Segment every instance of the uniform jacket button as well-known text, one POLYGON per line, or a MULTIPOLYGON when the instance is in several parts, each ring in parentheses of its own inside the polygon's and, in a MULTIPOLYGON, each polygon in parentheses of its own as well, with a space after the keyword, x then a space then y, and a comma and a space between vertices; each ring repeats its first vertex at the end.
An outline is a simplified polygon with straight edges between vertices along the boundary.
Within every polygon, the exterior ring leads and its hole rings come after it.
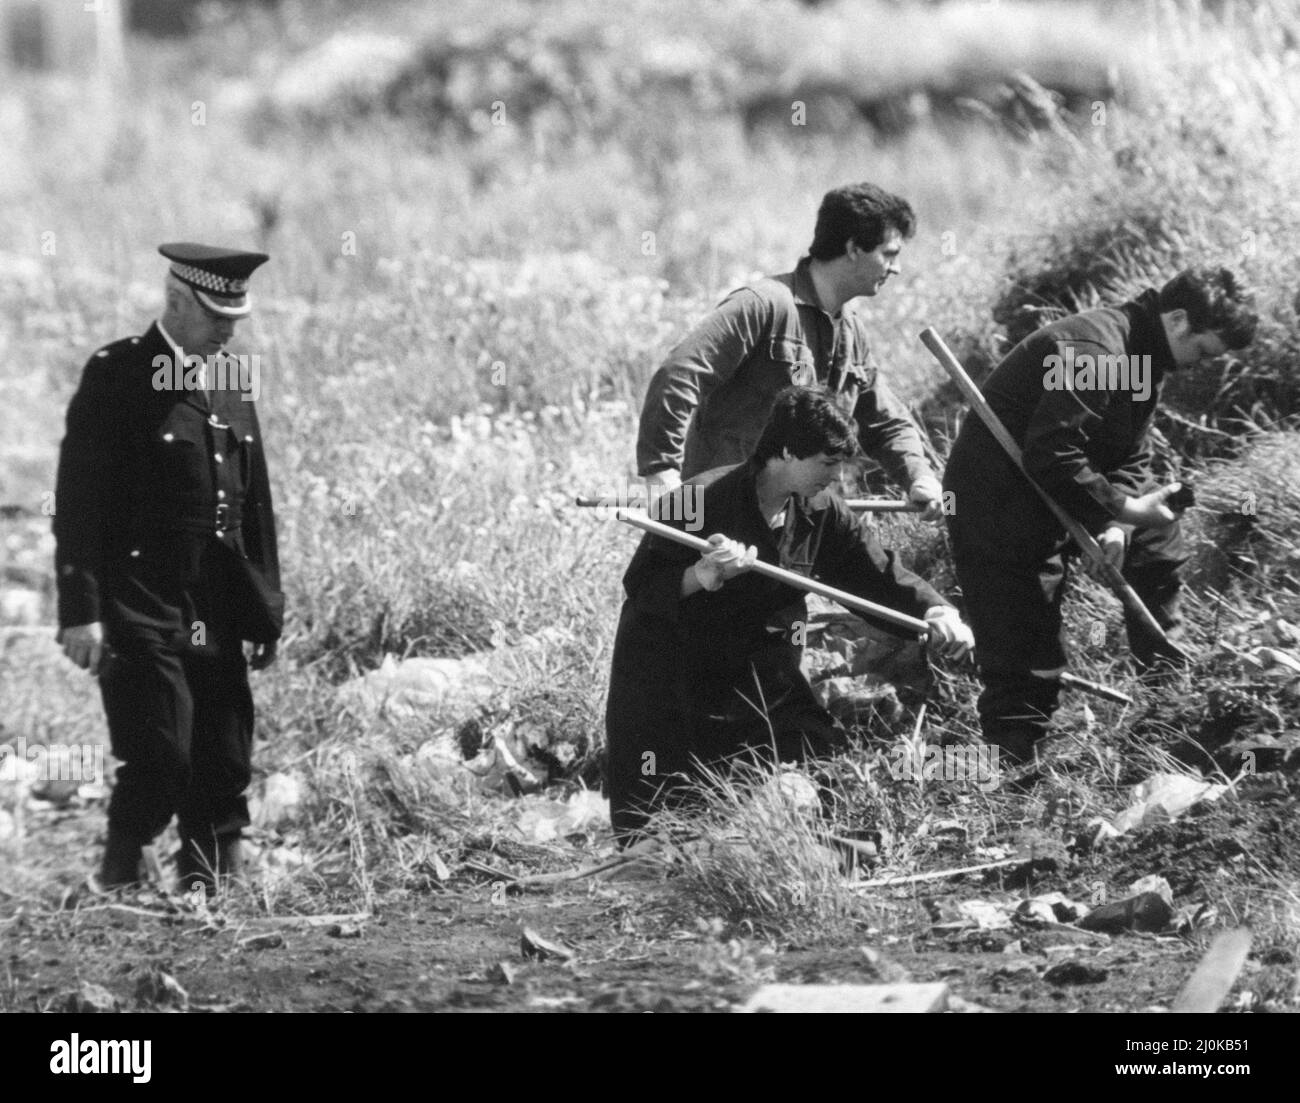
POLYGON ((169 432, 164 434, 162 439, 167 442, 172 442, 174 439, 174 434, 169 432))

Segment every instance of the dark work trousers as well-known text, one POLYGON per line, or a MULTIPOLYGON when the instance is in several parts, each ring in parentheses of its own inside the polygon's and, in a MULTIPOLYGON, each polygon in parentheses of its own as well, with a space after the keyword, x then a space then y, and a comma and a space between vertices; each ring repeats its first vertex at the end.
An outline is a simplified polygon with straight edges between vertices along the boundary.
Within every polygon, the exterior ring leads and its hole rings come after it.
POLYGON ((121 762, 108 813, 109 824, 143 845, 151 840, 177 815, 182 837, 206 842, 217 836, 236 834, 250 822, 244 792, 251 779, 251 756, 254 713, 245 660, 237 642, 216 659, 161 643, 136 642, 116 652, 99 678, 114 754, 121 762))
MULTIPOLYGON (((806 686, 780 687, 762 703, 761 712, 734 692, 716 694, 717 707, 695 711, 682 700, 696 694, 671 694, 661 685, 626 674, 614 674, 606 714, 617 721, 609 723, 607 775, 611 802, 611 819, 616 840, 622 847, 636 841, 653 811, 668 808, 685 809, 699 806, 700 765, 725 774, 729 764, 745 761, 753 763, 797 763, 835 753, 847 746, 847 737, 839 723, 815 701, 806 686)), ((757 703, 757 687, 750 685, 746 696, 757 703)))
MULTIPOLYGON (((1012 745, 1027 739, 1033 742, 1047 734, 1060 695, 1056 677, 1067 664, 1061 609, 1074 547, 1063 538, 1056 552, 1040 559, 1016 558, 1016 546, 954 516, 948 518, 957 577, 976 644, 975 653, 984 687, 977 706, 985 742, 1012 745)), ((1179 524, 1162 529, 1151 528, 1135 530, 1127 550, 1123 574, 1163 629, 1176 637, 1180 623, 1178 569, 1188 559, 1179 524)), ((1155 660, 1158 644, 1125 610, 1125 622, 1132 654, 1139 669, 1147 670, 1155 660)))

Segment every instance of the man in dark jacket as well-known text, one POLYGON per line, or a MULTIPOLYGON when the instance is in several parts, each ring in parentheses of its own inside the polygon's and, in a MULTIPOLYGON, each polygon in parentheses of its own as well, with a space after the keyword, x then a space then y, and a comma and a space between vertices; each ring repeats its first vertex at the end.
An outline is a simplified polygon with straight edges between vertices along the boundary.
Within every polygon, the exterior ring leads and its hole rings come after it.
MULTIPOLYGON (((799 666, 807 614, 803 592, 748 570, 758 558, 930 622, 932 642, 947 654, 961 654, 971 645, 970 632, 940 595, 882 548, 870 529, 825 490, 858 453, 855 426, 828 395, 804 388, 789 388, 778 397, 752 456, 744 464, 711 476, 699 491, 698 512, 715 548, 706 556, 652 534, 644 537, 623 579, 626 595, 615 644, 606 718, 611 815, 616 835, 625 844, 644 826, 647 817, 695 772, 696 762, 713 765, 738 754, 775 752, 783 762, 829 753, 844 745, 843 729, 817 701, 799 666)), ((663 515, 683 518, 684 510, 665 509, 663 515)))
POLYGON ((183 848, 177 861, 183 884, 215 888, 217 874, 238 872, 241 829, 250 822, 243 792, 250 780, 253 710, 243 640, 252 641, 252 668, 261 670, 274 660, 283 614, 275 529, 263 441, 253 401, 261 384, 257 358, 230 358, 222 351, 238 320, 249 313, 248 277, 266 255, 179 243, 159 248, 171 262, 163 316, 142 335, 110 344, 90 357, 71 403, 59 462, 54 523, 60 640, 71 661, 98 676, 114 753, 121 761, 108 813, 108 842, 99 877, 108 889, 137 882, 143 848, 177 815, 183 848))
POLYGON ((907 201, 863 182, 833 190, 822 199, 810 252, 792 271, 734 291, 672 351, 652 379, 642 410, 637 447, 638 473, 652 485, 668 488, 712 468, 738 464, 750 456, 777 393, 791 385, 824 385, 856 423, 862 447, 933 521, 941 517, 941 487, 927 460, 920 435, 905 406, 887 386, 872 355, 867 326, 853 299, 877 295, 897 267, 904 240, 915 232, 915 216, 907 201))
MULTIPOLYGON (((1194 268, 1118 307, 1090 311, 1043 327, 1009 351, 982 388, 990 407, 1022 449, 1027 473, 1096 538, 1165 630, 1177 633, 1180 566, 1187 556, 1175 514, 1164 502, 1178 485, 1156 488, 1147 436, 1165 374, 1249 345, 1257 322, 1249 295, 1227 269, 1194 268)), ((1066 659, 1062 633, 1061 602, 1073 543, 979 418, 969 414, 963 424, 945 470, 944 488, 955 496, 948 522, 957 574, 976 641, 976 654, 985 686, 978 705, 985 741, 1001 746, 1004 758, 1026 761, 1049 728, 1066 659)), ((1128 636, 1136 663, 1146 669, 1157 659, 1158 643, 1126 614, 1128 636)))

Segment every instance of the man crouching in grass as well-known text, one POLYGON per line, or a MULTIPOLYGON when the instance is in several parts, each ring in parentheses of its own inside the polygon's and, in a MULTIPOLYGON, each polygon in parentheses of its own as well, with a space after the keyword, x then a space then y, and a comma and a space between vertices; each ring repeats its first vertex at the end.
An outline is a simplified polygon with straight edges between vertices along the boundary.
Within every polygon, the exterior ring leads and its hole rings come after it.
MULTIPOLYGON (((626 593, 615 644, 606 717, 611 818, 620 845, 633 842, 653 811, 684 796, 701 765, 712 768, 737 755, 791 763, 838 752, 848 745, 843 727, 819 704, 799 665, 808 613, 803 592, 749 570, 757 558, 930 622, 932 645, 945 655, 962 656, 974 642, 955 610, 932 587, 907 569, 828 488, 839 479, 842 466, 861 457, 855 425, 824 391, 791 387, 779 394, 754 452, 746 463, 702 475, 698 513, 715 549, 703 556, 674 542, 647 533, 623 578, 626 593)), ((684 509, 662 510, 667 517, 686 517, 684 509)))

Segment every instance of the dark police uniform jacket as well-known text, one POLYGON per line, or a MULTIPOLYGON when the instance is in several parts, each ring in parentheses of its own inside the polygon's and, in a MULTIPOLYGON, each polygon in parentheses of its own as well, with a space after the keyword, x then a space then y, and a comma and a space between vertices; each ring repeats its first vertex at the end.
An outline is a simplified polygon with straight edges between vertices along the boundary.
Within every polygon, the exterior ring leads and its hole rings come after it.
MULTIPOLYGON (((719 590, 680 597, 683 571, 701 557, 697 551, 650 534, 643 538, 623 579, 626 594, 615 642, 606 717, 609 785, 615 830, 636 827, 628 807, 654 793, 656 779, 691 768, 692 755, 708 763, 775 740, 783 761, 796 758, 799 745, 808 738, 820 753, 834 749, 841 732, 820 706, 800 668, 802 638, 796 628, 808 618, 804 592, 751 571, 729 580, 719 590), (653 752, 653 773, 647 773, 645 753, 653 752), (766 707, 773 732, 754 705, 766 707)), ((919 618, 932 606, 948 604, 932 587, 906 568, 837 497, 816 510, 805 500, 792 499, 783 533, 773 531, 759 509, 755 482, 759 469, 752 460, 717 476, 707 486, 682 488, 661 500, 660 521, 683 530, 686 524, 679 500, 683 493, 698 492, 703 538, 717 532, 758 549, 758 558, 919 618)))
MULTIPOLYGON (((982 387, 988 404, 1022 449, 1026 471, 1069 513, 1095 536, 1114 522, 1127 497, 1142 493, 1154 486, 1148 437, 1165 373, 1176 367, 1163 329, 1154 289, 1118 307, 1090 311, 1044 326, 1011 349, 982 387), (1048 389, 1045 385, 1049 356, 1071 357, 1077 366, 1081 356, 1149 357, 1149 394, 1141 398, 1130 389, 1048 389)), ((1065 532, 978 417, 973 414, 966 417, 945 468, 944 487, 955 494, 951 527, 998 559, 1034 561, 1055 553, 1066 543, 1065 532)))
POLYGON ((852 301, 834 319, 819 306, 807 257, 794 270, 734 291, 673 350, 652 378, 642 411, 637 448, 638 473, 645 476, 667 469, 680 469, 683 478, 745 461, 756 445, 778 392, 790 386, 825 386, 842 410, 856 421, 863 450, 884 467, 887 475, 905 489, 932 473, 918 431, 905 406, 890 390, 871 352, 867 324, 852 301))
POLYGON ((115 342, 92 355, 69 407, 57 476, 54 526, 60 627, 105 622, 109 643, 119 650, 143 643, 186 648, 201 640, 206 654, 237 651, 240 639, 270 644, 279 637, 283 619, 275 525, 262 436, 253 402, 233 388, 207 392, 155 386, 155 381, 184 382, 169 372, 159 375, 159 356, 171 363, 175 353, 155 323, 144 335, 115 342))

